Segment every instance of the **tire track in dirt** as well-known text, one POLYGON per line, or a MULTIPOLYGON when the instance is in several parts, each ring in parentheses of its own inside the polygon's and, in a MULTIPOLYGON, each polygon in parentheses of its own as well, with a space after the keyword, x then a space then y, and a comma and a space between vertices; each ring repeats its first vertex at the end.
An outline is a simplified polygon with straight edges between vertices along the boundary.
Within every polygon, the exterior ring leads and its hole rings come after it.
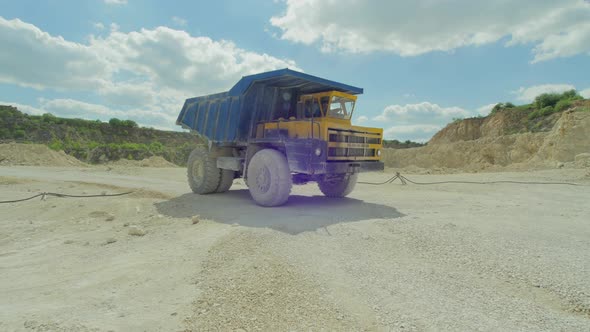
POLYGON ((361 330, 361 326, 346 315, 327 299, 320 286, 311 277, 290 262, 288 258, 274 254, 267 242, 275 239, 271 234, 256 234, 250 231, 237 231, 221 239, 210 250, 210 256, 203 264, 202 272, 197 278, 197 284, 202 293, 194 303, 194 314, 185 320, 188 330, 217 330, 222 326, 224 330, 316 330, 323 328, 330 330, 361 330))

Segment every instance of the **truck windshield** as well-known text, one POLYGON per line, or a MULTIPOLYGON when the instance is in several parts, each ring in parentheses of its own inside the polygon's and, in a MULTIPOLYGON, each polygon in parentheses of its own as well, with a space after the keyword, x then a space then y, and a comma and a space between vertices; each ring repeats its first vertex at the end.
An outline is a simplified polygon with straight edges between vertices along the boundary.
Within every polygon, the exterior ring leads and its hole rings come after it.
POLYGON ((329 107, 327 114, 330 117, 336 118, 345 119, 349 120, 351 117, 354 109, 355 101, 351 99, 344 97, 337 96, 333 96, 331 101, 329 107))

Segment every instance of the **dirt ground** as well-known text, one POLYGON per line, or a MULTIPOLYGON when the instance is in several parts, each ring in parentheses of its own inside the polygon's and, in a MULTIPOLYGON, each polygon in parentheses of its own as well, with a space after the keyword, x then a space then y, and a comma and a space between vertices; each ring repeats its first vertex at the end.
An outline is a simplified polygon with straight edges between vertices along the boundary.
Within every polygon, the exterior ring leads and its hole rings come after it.
MULTIPOLYGON (((46 191, 74 194, 100 194, 136 190, 132 195, 117 197, 36 199, 20 203, 0 205, 0 330, 5 331, 276 331, 389 330, 400 331, 449 330, 476 331, 590 331, 590 174, 581 168, 529 172, 434 175, 406 175, 416 181, 464 180, 573 181, 587 186, 496 184, 492 185, 446 184, 427 186, 391 184, 381 186, 359 185, 348 199, 325 199, 314 184, 297 186, 285 207, 263 208, 254 205, 242 180, 236 180, 231 192, 200 197, 189 192, 183 168, 120 168, 100 167, 62 168, 17 166, 0 168, 0 200, 21 198, 46 191)), ((362 174, 361 181, 385 181, 391 174, 362 174)))

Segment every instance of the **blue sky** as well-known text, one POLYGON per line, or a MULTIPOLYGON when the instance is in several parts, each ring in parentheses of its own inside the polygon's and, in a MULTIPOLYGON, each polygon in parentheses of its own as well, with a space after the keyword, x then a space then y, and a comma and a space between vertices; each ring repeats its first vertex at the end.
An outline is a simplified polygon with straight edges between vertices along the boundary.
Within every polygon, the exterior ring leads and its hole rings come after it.
POLYGON ((366 93, 359 98, 354 119, 357 124, 383 127, 388 138, 425 141, 452 119, 487 114, 494 103, 508 101, 518 104, 528 102, 537 94, 574 88, 590 98, 590 2, 582 0, 537 0, 476 2, 468 0, 367 1, 353 0, 329 1, 153 1, 143 0, 35 1, 0 2, 0 43, 4 46, 0 58, 0 104, 12 104, 31 114, 50 112, 60 116, 107 120, 113 117, 132 119, 143 125, 166 129, 178 129, 174 122, 184 100, 190 97, 227 90, 243 75, 287 67, 364 88, 366 93))

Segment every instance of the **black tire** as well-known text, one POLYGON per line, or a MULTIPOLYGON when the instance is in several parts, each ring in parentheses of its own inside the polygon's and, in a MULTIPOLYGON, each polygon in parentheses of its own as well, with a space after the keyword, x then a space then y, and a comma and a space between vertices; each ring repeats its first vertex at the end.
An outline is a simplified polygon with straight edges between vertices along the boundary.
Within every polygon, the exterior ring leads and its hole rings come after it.
POLYGON ((235 175, 235 171, 229 170, 221 169, 220 181, 218 186, 216 190, 216 192, 220 193, 228 191, 231 187, 232 186, 235 175))
POLYGON ((354 189, 357 182, 358 177, 358 173, 353 174, 346 174, 338 177, 334 177, 324 180, 319 180, 318 183, 319 188, 324 195, 328 197, 344 197, 351 193, 354 189))
POLYGON ((187 176, 189 185, 193 192, 199 194, 208 194, 216 191, 220 183, 221 172, 219 168, 217 168, 216 159, 205 147, 198 147, 192 151, 189 157, 187 168, 187 176))
POLYGON ((270 149, 264 149, 257 152, 249 162, 247 176, 247 183, 252 197, 258 205, 269 207, 283 205, 288 199, 292 186, 291 175, 287 160, 283 154, 278 151, 270 149))

